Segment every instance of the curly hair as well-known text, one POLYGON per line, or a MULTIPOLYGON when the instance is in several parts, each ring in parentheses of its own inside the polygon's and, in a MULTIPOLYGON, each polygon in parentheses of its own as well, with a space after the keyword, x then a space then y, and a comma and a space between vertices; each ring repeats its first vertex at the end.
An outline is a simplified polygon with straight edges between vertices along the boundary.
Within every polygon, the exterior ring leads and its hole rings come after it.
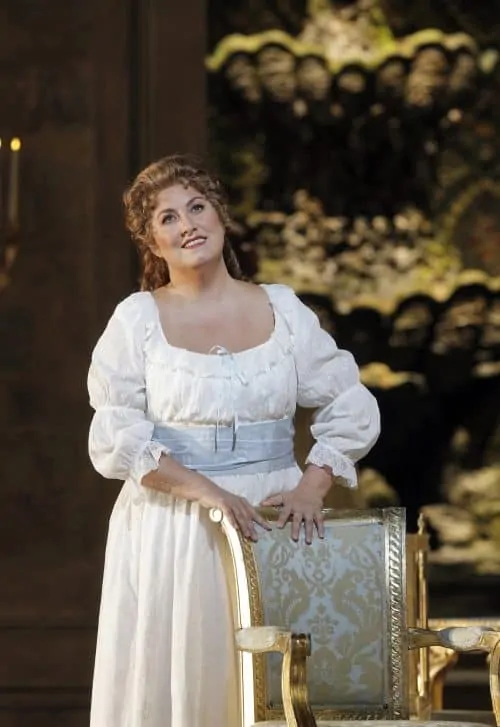
POLYGON ((141 265, 141 290, 154 290, 171 282, 166 261, 153 253, 152 214, 156 206, 158 193, 173 185, 180 184, 194 188, 212 204, 216 211, 226 232, 223 249, 223 257, 229 273, 234 279, 242 279, 243 275, 237 258, 226 233, 231 229, 231 221, 225 196, 219 180, 202 167, 196 158, 184 155, 173 155, 162 158, 143 169, 123 195, 126 226, 138 248, 141 265))

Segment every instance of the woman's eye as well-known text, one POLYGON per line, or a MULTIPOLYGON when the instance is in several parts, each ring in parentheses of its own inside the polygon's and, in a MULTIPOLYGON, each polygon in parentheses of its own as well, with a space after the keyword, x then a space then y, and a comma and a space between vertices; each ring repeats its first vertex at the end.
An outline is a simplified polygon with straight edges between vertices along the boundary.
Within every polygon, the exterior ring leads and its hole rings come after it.
POLYGON ((168 214, 164 216, 161 221, 162 224, 168 224, 172 222, 175 219, 173 214, 168 214))
POLYGON ((205 205, 202 203, 195 203, 197 204, 193 205, 192 210, 194 212, 200 212, 204 209, 205 205))

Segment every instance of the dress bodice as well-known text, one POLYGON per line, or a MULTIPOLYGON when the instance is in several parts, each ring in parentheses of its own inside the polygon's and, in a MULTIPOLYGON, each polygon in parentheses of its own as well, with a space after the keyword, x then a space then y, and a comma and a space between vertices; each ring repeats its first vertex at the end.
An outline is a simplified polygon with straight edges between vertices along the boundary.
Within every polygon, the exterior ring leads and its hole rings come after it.
POLYGON ((170 345, 163 332, 154 298, 150 293, 137 293, 144 310, 146 329, 144 344, 145 379, 146 387, 148 415, 156 423, 174 422, 180 424, 230 424, 235 417, 240 423, 273 420, 294 416, 297 397, 297 379, 290 328, 279 307, 273 299, 273 286, 265 286, 274 314, 274 329, 267 341, 255 347, 234 353, 216 347, 207 355, 170 345))

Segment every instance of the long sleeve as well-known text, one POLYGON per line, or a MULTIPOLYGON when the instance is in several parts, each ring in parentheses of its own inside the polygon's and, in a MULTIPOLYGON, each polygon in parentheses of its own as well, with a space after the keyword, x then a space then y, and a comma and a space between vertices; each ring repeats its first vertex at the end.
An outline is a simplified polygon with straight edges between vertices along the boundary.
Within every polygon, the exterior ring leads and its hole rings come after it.
POLYGON ((141 317, 140 294, 134 294, 118 305, 93 352, 88 378, 88 388, 91 406, 95 411, 89 431, 89 455, 94 468, 105 478, 124 480, 130 478, 139 484, 146 473, 157 469, 161 455, 167 451, 163 446, 151 440, 155 424, 147 418, 147 408, 143 345, 145 333, 145 324, 141 317))
POLYGON ((343 479, 346 485, 354 489, 357 485, 356 462, 366 455, 375 443, 380 433, 380 416, 376 399, 360 381, 358 367, 351 353, 338 348, 333 338, 320 327, 318 317, 288 289, 288 308, 294 345, 298 384, 297 402, 300 406, 317 408, 311 429, 312 436, 316 440, 305 462, 331 468, 334 475, 343 479))

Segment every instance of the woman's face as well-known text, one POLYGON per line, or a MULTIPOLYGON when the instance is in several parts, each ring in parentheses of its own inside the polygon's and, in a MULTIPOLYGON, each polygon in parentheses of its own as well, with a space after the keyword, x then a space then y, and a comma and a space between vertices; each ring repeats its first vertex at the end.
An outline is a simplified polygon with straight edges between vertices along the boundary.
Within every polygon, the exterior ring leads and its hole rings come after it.
POLYGON ((152 230, 154 241, 153 251, 165 260, 170 271, 180 268, 194 268, 221 257, 223 249, 225 233, 224 227, 215 208, 199 191, 192 187, 185 187, 181 184, 176 184, 158 192, 156 205, 152 214, 152 230))

